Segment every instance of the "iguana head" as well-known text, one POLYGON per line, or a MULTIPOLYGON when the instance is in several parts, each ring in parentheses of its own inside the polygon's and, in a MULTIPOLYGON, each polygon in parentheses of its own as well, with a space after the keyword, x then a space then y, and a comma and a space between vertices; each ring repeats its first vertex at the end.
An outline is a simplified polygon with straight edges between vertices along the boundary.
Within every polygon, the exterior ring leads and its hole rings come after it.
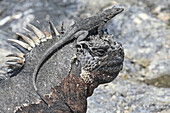
POLYGON ((78 62, 77 64, 81 65, 81 72, 80 76, 83 78, 86 83, 92 83, 97 81, 99 83, 97 84, 107 83, 113 80, 118 74, 120 70, 121 72, 123 65, 124 57, 124 53, 122 45, 118 42, 114 40, 112 35, 105 35, 101 37, 100 38, 97 34, 96 36, 93 36, 89 37, 89 41, 85 42, 83 45, 83 49, 79 51, 79 53, 77 56, 78 62))

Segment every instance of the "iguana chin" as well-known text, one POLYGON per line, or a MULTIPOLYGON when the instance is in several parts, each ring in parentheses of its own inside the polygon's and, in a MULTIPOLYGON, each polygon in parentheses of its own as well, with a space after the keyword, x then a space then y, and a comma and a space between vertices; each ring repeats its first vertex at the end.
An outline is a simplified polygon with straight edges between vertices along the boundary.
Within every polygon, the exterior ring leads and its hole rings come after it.
POLYGON ((118 74, 122 69, 124 57, 124 52, 121 43, 115 41, 113 36, 105 34, 101 37, 98 35, 88 37, 88 40, 81 43, 81 47, 75 46, 74 42, 70 42, 58 51, 53 54, 41 68, 39 75, 41 75, 37 82, 40 90, 42 94, 47 94, 44 99, 48 100, 51 107, 47 107, 45 103, 37 96, 33 88, 32 80, 32 76, 33 70, 42 54, 47 49, 61 37, 51 22, 51 34, 45 29, 44 33, 34 26, 30 24, 27 25, 31 28, 30 30, 26 29, 28 31, 29 37, 27 35, 17 34, 22 37, 24 41, 21 41, 12 39, 8 40, 17 48, 22 51, 22 54, 11 54, 7 56, 17 58, 12 60, 7 60, 5 69, 8 71, 4 78, 6 79, 0 81, 0 112, 11 113, 11 112, 22 113, 33 113, 37 112, 44 113, 71 113, 76 112, 85 113, 87 108, 87 97, 91 96, 94 90, 98 85, 110 82, 116 78, 118 74))

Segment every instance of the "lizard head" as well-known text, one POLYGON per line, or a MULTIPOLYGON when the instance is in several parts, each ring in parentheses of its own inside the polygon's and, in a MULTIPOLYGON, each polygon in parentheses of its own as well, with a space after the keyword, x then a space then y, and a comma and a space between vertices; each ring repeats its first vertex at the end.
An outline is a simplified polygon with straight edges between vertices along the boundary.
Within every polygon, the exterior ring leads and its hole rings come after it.
POLYGON ((88 41, 83 45, 83 50, 79 52, 78 57, 79 64, 81 65, 81 75, 80 73, 81 78, 83 78, 86 83, 88 83, 99 82, 96 84, 101 84, 110 82, 111 81, 115 78, 117 77, 118 73, 122 70, 124 58, 124 53, 122 45, 118 42, 114 40, 112 35, 104 35, 101 37, 100 37, 97 35, 93 36, 90 36, 88 41))
POLYGON ((104 11, 105 16, 106 14, 106 19, 110 20, 111 19, 115 16, 125 10, 119 6, 113 6, 113 7, 104 11))

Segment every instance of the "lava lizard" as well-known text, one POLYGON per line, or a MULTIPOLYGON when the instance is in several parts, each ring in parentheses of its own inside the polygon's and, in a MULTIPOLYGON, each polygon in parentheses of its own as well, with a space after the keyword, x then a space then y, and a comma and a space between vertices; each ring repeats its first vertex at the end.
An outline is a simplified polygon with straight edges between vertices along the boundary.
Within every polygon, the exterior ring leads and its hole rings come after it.
POLYGON ((49 106, 48 102, 45 99, 38 91, 37 87, 36 86, 36 80, 38 72, 40 68, 44 62, 49 56, 50 55, 55 51, 61 47, 65 44, 72 40, 77 38, 77 45, 79 41, 81 41, 87 37, 88 33, 89 32, 95 29, 97 29, 100 36, 103 34, 103 31, 101 30, 105 29, 106 25, 108 22, 110 20, 115 16, 123 11, 124 9, 118 6, 114 6, 111 8, 106 10, 99 14, 98 15, 87 18, 84 19, 77 22, 68 28, 68 29, 64 34, 60 40, 56 42, 53 46, 48 49, 38 62, 38 63, 35 68, 33 74, 33 85, 36 92, 43 101, 49 106))

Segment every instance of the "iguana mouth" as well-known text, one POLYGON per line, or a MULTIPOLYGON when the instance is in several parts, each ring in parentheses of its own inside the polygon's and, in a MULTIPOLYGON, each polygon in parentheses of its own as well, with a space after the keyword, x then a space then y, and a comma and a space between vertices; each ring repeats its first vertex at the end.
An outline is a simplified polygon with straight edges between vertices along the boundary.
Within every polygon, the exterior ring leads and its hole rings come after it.
POLYGON ((106 58, 102 59, 102 60, 99 67, 94 70, 98 71, 103 74, 112 75, 114 72, 122 70, 123 63, 124 59, 124 55, 123 50, 122 48, 120 52, 116 51, 112 51, 111 54, 107 54, 106 58), (116 53, 118 54, 115 54, 116 53))

